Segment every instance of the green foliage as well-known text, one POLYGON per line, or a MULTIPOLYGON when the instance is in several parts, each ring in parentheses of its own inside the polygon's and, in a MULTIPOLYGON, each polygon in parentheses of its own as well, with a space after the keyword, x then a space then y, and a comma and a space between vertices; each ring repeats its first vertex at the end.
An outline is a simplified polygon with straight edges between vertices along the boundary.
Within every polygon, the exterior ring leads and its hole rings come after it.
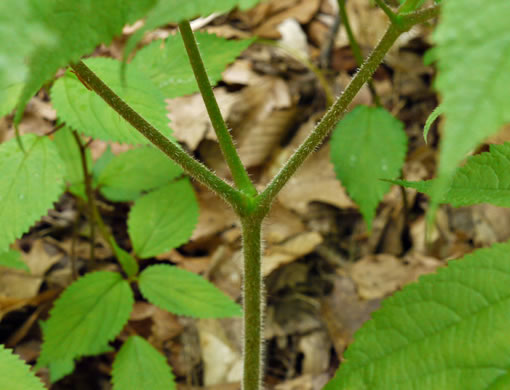
POLYGON ((21 260, 21 253, 16 250, 8 250, 8 251, 0 253, 0 267, 4 267, 21 270, 28 272, 30 272, 30 270, 26 264, 21 260))
POLYGON ((117 242, 112 242, 116 256, 123 269, 126 273, 128 277, 131 277, 137 275, 139 271, 139 267, 137 261, 127 252, 118 246, 117 242))
MULTIPOLYGON (((133 60, 132 64, 148 75, 154 84, 158 86, 166 98, 172 98, 197 92, 198 88, 181 36, 177 34, 166 39, 162 48, 162 41, 155 41, 140 51, 133 60)), ((195 34, 202 58, 207 67, 208 75, 212 85, 216 84, 221 78, 221 74, 229 63, 233 62, 235 58, 251 44, 254 40, 227 40, 216 35, 199 32, 195 34)))
MULTIPOLYGON (((57 111, 60 119, 71 127, 86 135, 107 141, 114 141, 135 144, 149 144, 148 140, 137 131, 110 107, 94 92, 86 88, 72 72, 68 72, 54 84, 51 95, 53 104, 57 111)), ((127 103, 163 134, 169 137, 171 133, 166 115, 164 97, 157 87, 142 73, 134 67, 127 66, 126 79, 127 86, 123 86, 120 73, 120 63, 112 59, 102 58, 91 58, 84 62, 113 90, 127 103)))
POLYGON ((436 120, 437 118, 443 114, 443 111, 442 106, 437 106, 432 112, 427 119, 424 127, 423 136, 426 144, 428 142, 427 139, 428 134, 432 125, 436 120))
POLYGON ((0 12, 3 16, 0 22, 0 41, 4 43, 0 57, 9 59, 0 65, 0 86, 4 87, 14 83, 24 82, 24 88, 20 96, 17 119, 21 119, 22 109, 35 92, 48 80, 52 77, 59 68, 78 60, 83 55, 89 53, 100 43, 109 43, 114 36, 119 34, 125 24, 140 18, 154 5, 155 0, 84 0, 69 6, 68 0, 3 0, 0 12))
POLYGON ((34 222, 47 213, 53 204, 63 192, 63 185, 64 167, 57 150, 51 140, 46 137, 39 137, 32 134, 28 134, 21 137, 25 152, 20 149, 14 138, 0 145, 0 170, 2 177, 0 181, 0 201, 2 205, 0 209, 0 252, 7 250, 9 244, 26 232, 34 222))
POLYGON ((506 122, 510 122, 510 111, 507 106, 510 99, 510 43, 508 32, 508 20, 510 20, 510 3, 506 0, 494 0, 489 2, 482 0, 448 0, 443 3, 440 23, 433 36, 437 44, 436 53, 438 60, 439 73, 435 83, 443 98, 441 106, 446 117, 444 131, 441 144, 440 159, 437 182, 432 199, 433 204, 439 200, 447 187, 448 181, 455 171, 457 165, 465 156, 471 150, 487 137, 496 132, 506 122))
POLYGON ((153 147, 144 147, 136 149, 130 150, 115 157, 106 165, 98 177, 97 184, 105 197, 113 201, 129 201, 134 200, 139 197, 142 192, 148 191, 162 186, 167 184, 178 176, 183 173, 182 169, 159 150, 153 147))
POLYGON ((197 275, 185 270, 173 266, 163 265, 157 265, 146 268, 140 275, 139 280, 139 286, 142 293, 145 298, 158 307, 176 314, 200 318, 214 318, 242 316, 242 311, 240 306, 235 303, 226 295, 209 282, 197 275))
MULTIPOLYGON (((81 159, 80 150, 75 138, 72 133, 72 130, 67 127, 63 127, 54 135, 54 141, 61 158, 64 163, 66 170, 65 180, 67 181, 69 191, 74 194, 81 197, 82 199, 86 199, 86 193, 85 189, 83 168, 81 159)), ((90 150, 86 148, 86 158, 88 170, 92 167, 92 159, 90 150)))
POLYGON ((0 344, 0 388, 7 390, 44 390, 45 388, 41 382, 30 370, 29 366, 24 363, 18 356, 13 354, 11 351, 0 344))
POLYGON ((192 186, 187 178, 171 183, 137 199, 129 214, 128 229, 135 252, 141 258, 148 258, 171 250, 188 241, 198 221, 198 204, 192 186))
POLYGON ((350 196, 359 206, 369 231, 376 211, 377 206, 390 187, 390 183, 381 181, 382 178, 394 177, 398 175, 404 162, 407 149, 407 138, 403 128, 403 124, 382 108, 358 106, 337 124, 331 139, 331 158, 337 177, 346 188, 350 196))
POLYGON ((131 336, 123 345, 117 355, 113 365, 112 376, 113 390, 126 390, 139 389, 162 390, 172 390, 176 389, 174 378, 170 368, 167 363, 165 357, 148 342, 139 336, 131 336))
POLYGON ((121 274, 110 272, 93 272, 81 278, 66 289, 55 303, 50 313, 50 317, 43 327, 43 344, 37 366, 47 366, 51 364, 58 364, 65 367, 69 367, 69 362, 82 356, 99 354, 107 350, 107 343, 113 339, 120 331, 129 318, 134 301, 133 294, 128 282, 122 278, 121 274))
MULTIPOLYGON (((449 203, 455 207, 466 206, 482 203, 489 203, 503 207, 510 207, 510 143, 506 143, 502 145, 490 145, 490 151, 468 158, 466 165, 457 170, 449 184, 447 190, 439 201, 441 203, 449 203)), ((431 195, 433 192, 436 179, 418 182, 413 182, 397 180, 392 182, 411 188, 414 188, 421 192, 431 195)))
POLYGON ((355 334, 355 341, 345 354, 345 359, 335 377, 324 390, 356 389, 361 390, 394 390, 457 389, 468 390, 493 389, 506 389, 510 384, 510 332, 508 326, 510 310, 510 242, 477 251, 464 257, 461 261, 450 261, 447 268, 440 269, 437 274, 421 277, 420 282, 406 286, 404 290, 385 300, 381 309, 355 334))

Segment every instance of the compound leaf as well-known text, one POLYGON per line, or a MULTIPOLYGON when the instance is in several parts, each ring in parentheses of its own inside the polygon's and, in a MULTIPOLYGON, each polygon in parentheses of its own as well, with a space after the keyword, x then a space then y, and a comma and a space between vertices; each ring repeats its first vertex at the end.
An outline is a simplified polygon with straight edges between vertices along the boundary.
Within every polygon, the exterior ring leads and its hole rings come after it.
POLYGON ((167 363, 166 358, 146 340, 138 336, 131 336, 123 345, 117 355, 113 364, 112 375, 113 390, 149 389, 154 390, 172 390, 176 389, 175 381, 170 367, 167 363))
MULTIPOLYGON (((466 206, 482 203, 490 203, 502 207, 510 207, 510 143, 506 143, 501 145, 490 145, 490 151, 468 158, 466 165, 457 170, 449 184, 447 190, 439 200, 439 203, 449 203, 455 207, 466 206)), ((434 189, 435 179, 427 181, 417 182, 403 181, 399 180, 392 181, 393 183, 416 189, 421 192, 431 195, 434 189)))
POLYGON ((510 331, 508 325, 510 318, 510 242, 476 251, 460 260, 450 261, 447 268, 440 269, 437 274, 421 277, 419 282, 408 286, 383 302, 382 308, 355 334, 355 341, 345 354, 345 359, 333 380, 326 386, 325 390, 355 389, 360 390, 420 390, 431 389, 454 390, 507 389, 510 383, 510 331))
MULTIPOLYGON (((155 41, 139 52, 134 59, 132 63, 152 79, 154 84, 158 86, 166 98, 172 98, 196 92, 198 88, 181 36, 177 34, 169 37, 164 42, 164 48, 161 41, 155 41)), ((229 40, 210 34, 197 32, 195 35, 202 58, 207 67, 207 72, 212 85, 216 84, 221 78, 222 73, 227 65, 235 60, 253 41, 252 39, 246 40, 229 40)))
POLYGON ((13 354, 11 350, 7 349, 2 345, 0 344, 0 389, 19 390, 45 390, 45 388, 39 379, 30 371, 30 367, 21 360, 17 355, 13 354))
POLYGON ((66 0, 3 0, 0 10, 0 41, 3 42, 0 56, 3 60, 0 66, 0 87, 7 87, 13 83, 25 83, 20 97, 16 120, 20 119, 25 105, 35 92, 61 68, 72 62, 79 60, 82 55, 92 52, 99 43, 109 43, 115 35, 119 35, 125 25, 143 17, 157 0, 86 0, 70 3, 66 0))
POLYGON ((142 272, 139 278, 139 286, 142 293, 145 298, 155 305, 170 312, 180 315, 202 318, 214 318, 242 316, 242 310, 240 306, 234 302, 226 295, 211 283, 199 276, 188 271, 173 266, 165 265, 156 265, 147 268, 142 272))
POLYGON ((136 149, 130 150, 115 157, 105 166, 98 178, 98 185, 103 195, 113 201, 129 201, 138 198, 142 192, 147 191, 163 186, 183 173, 182 169, 167 156, 158 149, 151 147, 144 147, 136 149))
POLYGON ((48 137, 40 137, 33 134, 26 134, 21 137, 25 152, 20 149, 15 138, 0 145, 0 171, 2 176, 0 182, 0 201, 2 205, 0 209, 0 252, 6 251, 9 244, 28 230, 33 223, 46 214, 64 190, 63 180, 64 174, 64 165, 53 142, 48 137))
POLYGON ((192 186, 187 178, 171 183, 137 199, 129 214, 128 223, 128 229, 136 254, 141 258, 148 258, 171 250, 181 245, 189 240, 198 221, 198 204, 192 186))
MULTIPOLYGON (((87 89, 72 72, 69 71, 55 83, 52 89, 52 102, 58 113, 61 120, 71 127, 86 135, 108 141, 136 144, 146 144, 151 143, 117 113, 93 91, 87 89)), ((105 58, 91 58, 84 62, 116 93, 136 111, 162 133, 168 137, 171 133, 168 123, 163 95, 144 74, 129 65, 126 72, 126 85, 122 85, 120 69, 120 62, 105 58)))
POLYGON ((494 0, 489 2, 481 0, 448 0, 443 3, 441 20, 434 36, 437 43, 436 53, 438 60, 439 73, 435 83, 443 98, 441 106, 446 117, 441 146, 438 179, 432 198, 433 205, 440 199, 456 169, 457 165, 469 152, 487 137, 498 131, 501 126, 510 120, 510 112, 507 106, 510 96, 510 40, 508 25, 510 18, 510 3, 506 0, 494 0))
POLYGON ((37 366, 47 366, 53 363, 61 363, 65 366, 70 361, 83 356, 98 354, 104 352, 108 342, 112 340, 120 331, 129 318, 134 301, 133 293, 128 283, 119 273, 109 272, 93 272, 81 278, 66 289, 55 303, 50 313, 50 317, 43 327, 43 344, 37 366))
POLYGON ((30 272, 29 267, 21 259, 21 252, 14 250, 9 250, 0 254, 0 267, 4 267, 21 270, 28 272, 30 272))
POLYGON ((346 188, 350 196, 359 206, 369 231, 377 206, 390 187, 390 183, 381 181, 382 178, 394 177, 398 175, 404 162, 407 149, 407 138, 403 128, 403 124, 382 108, 362 106, 357 106, 353 111, 346 115, 344 119, 338 123, 333 133, 331 141, 331 160, 338 178, 346 188))
MULTIPOLYGON (((72 133, 72 130, 67 127, 62 127, 54 136, 54 142, 64 163, 66 170, 65 178, 68 184, 70 192, 86 200, 86 193, 84 181, 84 175, 80 150, 75 138, 72 133)), ((86 148, 85 153, 88 171, 90 171, 92 164, 92 158, 90 149, 86 148)))

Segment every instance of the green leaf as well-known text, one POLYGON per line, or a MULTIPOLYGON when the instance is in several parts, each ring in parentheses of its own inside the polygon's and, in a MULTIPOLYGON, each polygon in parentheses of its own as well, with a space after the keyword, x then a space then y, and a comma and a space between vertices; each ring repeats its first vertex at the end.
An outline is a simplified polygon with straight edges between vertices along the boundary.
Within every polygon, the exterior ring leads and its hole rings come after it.
MULTIPOLYGON (((466 206, 483 203, 490 203, 502 207, 510 207, 510 143, 506 143, 502 145, 490 145, 490 151, 468 158, 466 165, 458 169, 448 186, 442 198, 439 199, 439 203, 449 203, 455 207, 466 206)), ((414 182, 395 180, 391 182, 410 188, 414 188, 421 192, 431 195, 433 192, 436 179, 426 181, 414 182)))
POLYGON ((115 157, 116 156, 112 153, 110 145, 109 144, 107 148, 103 153, 96 161, 92 169, 93 182, 93 186, 96 188, 97 187, 99 178, 102 172, 105 168, 115 157))
POLYGON ((510 242, 477 251, 460 260, 450 261, 447 268, 439 269, 438 274, 421 277, 419 282, 407 286, 400 292, 384 301, 382 307, 355 335, 355 341, 348 349, 343 362, 335 377, 323 390, 361 390, 421 390, 430 389, 453 390, 507 389, 510 384, 510 302, 510 242))
MULTIPOLYGON (((83 169, 80 151, 79 147, 72 133, 72 130, 67 127, 64 127, 55 134, 54 139, 55 144, 64 163, 66 170, 65 178, 68 183, 70 192, 87 200, 83 169)), ((86 154, 87 168, 89 173, 92 165, 92 159, 90 149, 86 148, 86 154)))
MULTIPOLYGON (((132 63, 152 79, 154 84, 158 86, 167 99, 197 92, 198 88, 181 36, 177 34, 169 37, 164 42, 164 48, 161 41, 155 41, 143 49, 137 54, 132 63)), ((221 79, 221 75, 227 65, 231 62, 253 43, 253 39, 245 40, 229 40, 210 34, 197 32, 195 35, 202 58, 207 68, 207 72, 212 85, 216 84, 221 79)))
POLYGON ((123 269, 126 273, 128 277, 131 277, 137 275, 139 271, 139 267, 137 261, 127 252, 118 246, 118 244, 113 240, 112 244, 114 248, 116 256, 123 269))
POLYGON ((25 149, 25 153, 20 149, 15 138, 0 145, 0 170, 1 174, 0 187, 0 202, 2 206, 0 210, 0 252, 7 250, 9 245, 27 231, 33 223, 46 214, 64 190, 63 180, 64 172, 64 167, 54 143, 48 137, 39 137, 33 134, 25 134, 21 139, 25 149))
POLYGON ((153 304, 167 311, 180 315, 202 318, 236 317, 242 315, 242 310, 240 306, 234 302, 226 295, 211 283, 199 276, 188 271, 173 266, 165 265, 157 265, 146 268, 139 277, 139 286, 143 296, 153 304))
POLYGON ((74 360, 58 360, 51 362, 48 366, 50 374, 50 383, 54 383, 65 377, 73 372, 75 368, 74 360))
POLYGON ((86 275, 68 287, 55 303, 50 313, 50 317, 43 329, 43 343, 41 353, 38 362, 38 366, 47 366, 53 363, 65 363, 83 356, 99 354, 105 351, 105 347, 120 331, 129 318, 134 302, 133 293, 128 283, 119 273, 107 272, 95 272, 86 275))
POLYGON ((17 355, 13 354, 11 350, 7 349, 2 345, 0 343, 0 388, 7 390, 45 390, 45 388, 39 379, 30 371, 30 367, 21 360, 17 355))
POLYGON ((113 364, 112 376, 113 390, 126 390, 139 389, 162 390, 175 390, 176 386, 173 375, 165 357, 148 342, 144 339, 138 336, 131 336, 123 345, 117 355, 113 364))
POLYGON ((156 0, 84 0, 70 4, 68 0, 3 0, 0 10, 0 42, 3 42, 0 56, 3 60, 0 66, 0 86, 7 87, 9 81, 22 82, 26 83, 20 97, 16 119, 20 119, 25 105, 35 92, 61 68, 72 62, 78 61, 82 55, 92 52, 99 43, 110 43, 113 37, 120 34, 124 26, 144 16, 149 9, 155 4, 156 0))
POLYGON ((357 106, 353 111, 347 114, 343 120, 338 123, 333 133, 331 141, 331 160, 338 178, 346 188, 350 196, 359 206, 369 231, 378 205, 384 195, 390 189, 391 184, 380 179, 398 176, 404 161, 407 149, 407 138, 403 128, 403 124, 382 108, 362 106, 357 106))
POLYGON ((437 46, 436 52, 438 59, 439 72, 435 85, 442 95, 442 107, 446 118, 441 145, 438 179, 432 198, 432 205, 438 201, 447 187, 449 180, 454 173, 458 164, 469 152, 487 137, 497 132, 503 124, 510 121, 510 111, 507 106, 510 99, 510 36, 508 28, 510 17, 510 2, 506 0, 493 0, 489 2, 482 0, 448 0, 443 3, 440 23, 434 35, 437 46))
POLYGON ((0 254, 0 267, 6 267, 25 271, 30 273, 30 270, 26 264, 21 260, 21 253, 16 250, 9 250, 0 254))
POLYGON ((23 88, 23 83, 18 81, 19 82, 14 81, 4 87, 0 86, 0 118, 12 111, 15 106, 20 93, 23 88))
MULTIPOLYGON (((73 128, 86 135, 104 140, 135 144, 146 144, 151 143, 117 113, 94 92, 86 88, 72 72, 68 72, 54 84, 51 94, 53 104, 59 114, 59 118, 73 128)), ((120 77, 120 63, 112 59, 102 58, 91 58, 84 62, 113 90, 127 103, 168 138, 171 133, 168 123, 163 95, 146 76, 135 68, 127 66, 126 79, 127 86, 123 86, 120 77)))
POLYGON ((151 190, 162 186, 168 183, 183 173, 182 169, 167 156, 158 149, 151 147, 143 147, 136 149, 130 150, 115 157, 109 162, 98 177, 98 184, 104 196, 113 201, 129 201, 138 198, 142 192, 151 190))
POLYGON ((427 142, 427 137, 431 127, 438 117, 443 114, 443 109, 441 105, 435 108, 429 116, 426 121, 423 132, 423 136, 425 141, 426 144, 427 142))
POLYGON ((137 199, 129 214, 128 223, 128 229, 135 251, 140 258, 148 258, 171 250, 183 244, 189 240, 198 221, 198 204, 192 187, 188 179, 184 179, 169 184, 137 199))
POLYGON ((133 34, 127 43, 125 49, 125 53, 128 54, 133 51, 145 32, 170 23, 177 23, 186 20, 190 20, 198 16, 206 16, 215 13, 224 13, 232 9, 237 6, 241 9, 247 9, 253 7, 262 0, 215 0, 217 1, 205 0, 184 1, 176 0, 159 0, 155 7, 149 12, 147 18, 143 27, 133 34))

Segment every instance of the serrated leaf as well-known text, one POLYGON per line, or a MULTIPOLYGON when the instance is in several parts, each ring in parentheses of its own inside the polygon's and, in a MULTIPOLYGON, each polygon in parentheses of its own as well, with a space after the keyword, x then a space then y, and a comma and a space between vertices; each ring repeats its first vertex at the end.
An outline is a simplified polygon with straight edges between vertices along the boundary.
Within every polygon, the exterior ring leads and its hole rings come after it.
MULTIPOLYGON (((83 199, 87 198, 86 193, 84 176, 80 150, 75 138, 72 133, 72 130, 67 127, 62 127, 54 136, 54 142, 64 163, 66 170, 65 178, 68 183, 69 191, 83 199)), ((90 149, 88 147, 85 152, 88 169, 89 173, 92 165, 92 158, 90 149)))
POLYGON ((162 390, 172 390, 176 389, 174 377, 165 357, 148 342, 144 339, 138 336, 131 336, 123 345, 117 355, 113 364, 112 376, 113 390, 130 390, 139 389, 162 390))
POLYGON ((139 267, 137 261, 127 252, 118 246, 118 244, 113 240, 112 244, 117 258, 127 276, 130 277, 135 276, 139 271, 139 267))
POLYGON ((113 158, 105 167, 98 178, 98 184, 104 196, 113 201, 129 201, 134 200, 139 197, 142 192, 148 191, 162 186, 168 183, 184 172, 181 168, 158 149, 151 147, 143 147, 125 152, 113 158))
POLYGON ((167 311, 180 315, 202 318, 236 317, 242 315, 242 309, 226 295, 211 283, 199 276, 188 271, 173 266, 165 265, 157 265, 146 268, 140 275, 139 280, 139 287, 144 297, 153 304, 167 311))
POLYGON ((481 0, 448 0, 443 3, 440 23, 434 35, 437 46, 436 50, 439 72, 435 85, 442 95, 442 107, 446 118, 441 145, 438 179, 432 199, 432 205, 441 198, 458 164, 469 152, 488 136, 497 132, 502 125, 510 121, 510 113, 507 102, 510 101, 510 36, 508 25, 510 18, 510 3, 506 0, 494 0, 489 2, 481 0))
POLYGON ((18 356, 13 354, 11 350, 7 349, 2 345, 0 343, 0 388, 7 390, 45 390, 45 388, 39 379, 30 371, 30 367, 21 360, 18 356))
POLYGON ((156 0, 84 0, 71 4, 66 0, 3 0, 0 10, 0 26, 0 41, 3 42, 0 56, 3 60, 0 66, 0 86, 7 86, 8 81, 24 82, 25 85, 20 97, 16 119, 20 119, 25 105, 34 93, 62 67, 79 59, 82 55, 92 52, 99 43, 108 44, 114 36, 120 34, 125 24, 133 22, 143 16, 154 5, 156 0))
POLYGON ((355 342, 346 350, 345 359, 333 380, 326 386, 325 390, 355 389, 360 390, 423 390, 428 389, 455 390, 506 389, 510 383, 510 331, 508 326, 510 309, 510 243, 505 243, 476 251, 460 260, 450 261, 447 268, 440 269, 437 274, 421 277, 419 282, 410 285, 383 302, 382 307, 354 336, 355 342))
POLYGON ((64 172, 64 167, 57 150, 51 140, 46 137, 39 137, 33 134, 25 134, 21 138, 26 154, 20 149, 15 138, 0 145, 0 170, 2 177, 0 181, 0 202, 2 206, 0 210, 0 252, 7 250, 9 245, 27 231, 33 223, 46 214, 64 190, 63 180, 64 172))
POLYGON ((213 13, 224 13, 238 6, 241 9, 247 9, 253 7, 262 0, 218 0, 214 1, 206 0, 183 1, 177 0, 159 0, 155 7, 149 12, 144 26, 136 32, 128 41, 125 48, 126 53, 132 52, 136 45, 140 40, 145 32, 170 23, 177 23, 186 20, 190 20, 198 16, 207 16, 213 13))
MULTIPOLYGON (((160 88, 167 99, 197 92, 198 88, 181 36, 177 34, 169 37, 164 42, 164 48, 161 41, 155 41, 137 53, 132 63, 151 78, 154 84, 160 88)), ((231 62, 253 43, 253 39, 243 40, 229 40, 210 34, 197 32, 195 35, 202 58, 207 68, 207 72, 212 85, 216 84, 221 78, 222 73, 226 67, 231 62)))
POLYGON ((51 362, 48 366, 50 374, 50 383, 54 383, 58 381, 66 376, 71 374, 75 370, 75 365, 74 360, 56 360, 51 362))
MULTIPOLYGON (((502 145, 490 145, 490 152, 486 152, 469 158, 465 166, 459 168, 448 185, 447 190, 439 201, 439 203, 449 203, 455 207, 466 206, 483 203, 490 203, 502 207, 510 207, 510 143, 506 143, 502 145)), ((433 192, 436 179, 426 181, 414 182, 399 180, 392 181, 393 183, 416 189, 421 192, 431 195, 433 192)))
POLYGON ((103 353, 106 345, 119 333, 129 317, 134 303, 133 293, 128 283, 119 273, 109 272, 93 272, 81 278, 66 289, 55 303, 50 313, 50 317, 43 329, 43 344, 37 366, 46 366, 55 362, 67 362, 83 356, 103 353))
MULTIPOLYGON (((68 71, 65 75, 56 82, 51 90, 52 102, 58 113, 60 119, 71 127, 86 135, 107 141, 112 141, 135 144, 149 144, 150 142, 129 124, 93 91, 87 89, 72 72, 68 71)), ((129 65, 126 72, 126 86, 122 85, 119 62, 112 59, 102 58, 91 58, 84 62, 113 90, 129 105, 168 138, 171 133, 168 123, 163 95, 144 74, 129 65)))
POLYGON ((128 229, 136 254, 141 258, 148 258, 171 250, 183 244, 189 240, 198 221, 198 204, 192 187, 188 179, 184 179, 171 183, 137 199, 129 214, 128 223, 128 229))
POLYGON ((353 111, 347 114, 343 120, 338 123, 333 133, 331 141, 331 160, 338 178, 346 188, 350 196, 358 205, 369 230, 378 204, 392 184, 379 180, 399 175, 407 150, 407 139, 403 128, 403 124, 382 108, 377 107, 357 106, 353 111))
POLYGON ((0 267, 4 267, 16 269, 25 271, 30 272, 29 267, 21 259, 21 253, 16 250, 9 250, 0 254, 0 267))

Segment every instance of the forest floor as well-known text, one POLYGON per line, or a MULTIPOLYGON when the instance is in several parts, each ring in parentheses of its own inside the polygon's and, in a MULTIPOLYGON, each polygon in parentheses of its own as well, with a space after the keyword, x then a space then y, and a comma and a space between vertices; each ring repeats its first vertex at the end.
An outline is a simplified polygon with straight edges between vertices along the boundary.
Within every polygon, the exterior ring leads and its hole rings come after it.
MULTIPOLYGON (((471 251, 510 238, 510 210, 486 205, 462 208, 441 207, 428 243, 425 239, 427 196, 393 186, 380 205, 370 235, 356 205, 336 177, 330 158, 330 147, 327 141, 309 159, 279 195, 264 226, 265 247, 263 265, 266 287, 266 388, 278 390, 319 390, 332 377, 357 329, 367 320, 383 299, 419 277, 471 251)), ((336 0, 270 0, 249 11, 194 20, 193 27, 228 38, 261 37, 227 68, 214 92, 235 138, 238 150, 258 188, 263 188, 327 110, 327 94, 339 95, 358 69, 342 20, 333 34, 338 15, 336 0), (278 40, 280 47, 263 41, 278 40)), ((85 214, 73 196, 66 193, 51 212, 16 243, 32 271, 30 275, 7 271, 0 271, 0 340, 31 364, 38 358, 41 342, 40 320, 45 320, 55 298, 73 279, 71 257, 76 259, 78 270, 88 268, 90 227, 85 214)), ((129 323, 117 340, 126 339, 130 328, 141 334, 166 355, 181 389, 235 390, 240 388, 242 335, 240 319, 200 320, 179 317, 149 305, 139 295, 129 323)), ((426 144, 422 134, 425 121, 439 101, 433 87, 435 67, 423 64, 426 53, 433 45, 430 25, 415 27, 398 41, 374 75, 373 86, 381 105, 404 123, 410 144, 402 175, 407 180, 424 180, 434 176, 441 121, 433 125, 426 144)), ((237 301, 241 294, 241 231, 235 216, 219 198, 194 183, 200 206, 199 222, 189 243, 146 263, 168 262, 204 276, 237 301)), ((166 101, 174 136, 185 148, 223 177, 230 179, 200 95, 196 94, 166 101)), ((368 0, 351 0, 346 2, 350 23, 365 56, 371 51, 387 27, 387 17, 368 0)), ((50 386, 51 390, 110 389, 110 377, 114 352, 81 360, 73 374, 50 386)), ((22 133, 49 134, 55 126, 56 116, 46 90, 42 90, 30 103, 20 128, 22 133)), ((99 198, 104 219, 120 244, 129 247, 126 222, 129 203, 111 203, 99 198)), ((138 26, 131 26, 109 46, 100 46, 93 55, 121 58, 125 42, 138 26)), ((95 246, 96 268, 119 269, 108 246, 99 236, 95 246)), ((350 106, 374 104, 374 93, 365 85, 350 106)), ((13 137, 12 116, 0 120, 0 142, 13 137)), ((176 33, 173 25, 148 33, 144 43, 176 33)), ((98 158, 109 145, 95 140, 90 146, 94 158, 98 158)), ((510 139, 509 132, 504 131, 489 142, 499 142, 510 139)), ((109 144, 114 154, 125 150, 127 145, 109 144)), ((48 373, 41 369, 38 374, 48 383, 48 373)))

